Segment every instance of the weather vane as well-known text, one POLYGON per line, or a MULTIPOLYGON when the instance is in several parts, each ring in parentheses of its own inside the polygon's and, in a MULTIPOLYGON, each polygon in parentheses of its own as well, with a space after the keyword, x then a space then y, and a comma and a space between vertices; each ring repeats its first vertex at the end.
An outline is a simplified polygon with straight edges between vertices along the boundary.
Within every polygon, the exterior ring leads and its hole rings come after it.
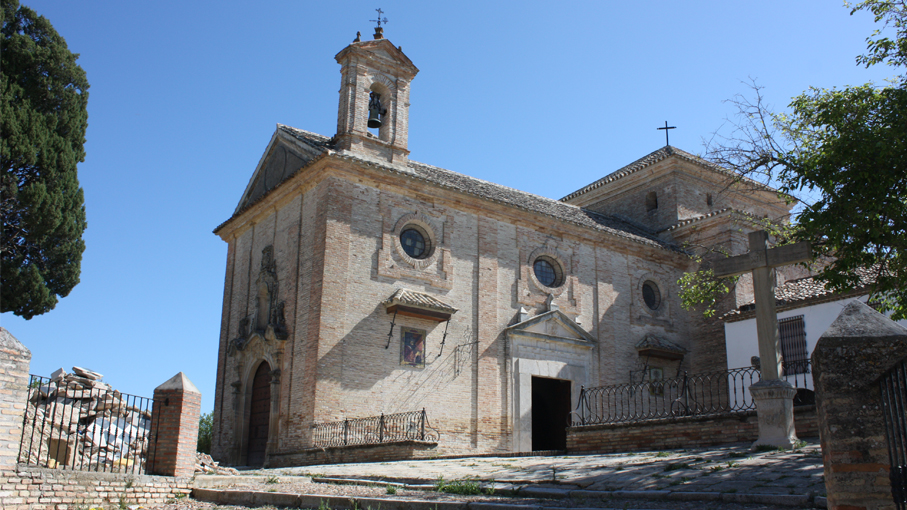
POLYGON ((374 20, 369 20, 369 21, 378 23, 377 24, 378 28, 380 28, 382 23, 386 24, 388 21, 386 17, 382 18, 381 16, 384 12, 380 9, 382 8, 375 9, 378 13, 378 19, 374 20))
POLYGON ((656 129, 659 130, 665 130, 666 140, 666 146, 669 145, 669 141, 668 134, 670 129, 676 129, 676 127, 674 126, 669 127, 667 121, 665 121, 665 127, 660 127, 656 129))

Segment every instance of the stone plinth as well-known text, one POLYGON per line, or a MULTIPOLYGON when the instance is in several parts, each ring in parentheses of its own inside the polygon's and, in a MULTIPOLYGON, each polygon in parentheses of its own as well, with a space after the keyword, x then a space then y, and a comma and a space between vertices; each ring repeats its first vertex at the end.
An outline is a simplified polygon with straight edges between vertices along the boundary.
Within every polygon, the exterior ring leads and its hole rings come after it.
POLYGON ((855 301, 847 306, 818 341, 812 356, 813 376, 816 392, 817 415, 822 446, 829 509, 878 510, 894 507, 889 476, 890 467, 879 378, 907 356, 907 330, 862 303, 855 301))
POLYGON ((188 477, 194 475, 200 413, 201 395, 195 385, 181 372, 154 390, 154 400, 152 410, 151 450, 148 455, 148 472, 152 474, 182 477, 188 477))
POLYGON ((777 379, 768 379, 754 384, 749 388, 755 402, 757 413, 759 436, 752 446, 753 449, 765 445, 790 449, 794 447, 798 440, 795 431, 793 408, 793 399, 796 394, 796 388, 786 381, 777 379))
POLYGON ((29 370, 31 355, 30 351, 24 346, 4 328, 0 328, 0 472, 15 471, 28 390, 29 370))

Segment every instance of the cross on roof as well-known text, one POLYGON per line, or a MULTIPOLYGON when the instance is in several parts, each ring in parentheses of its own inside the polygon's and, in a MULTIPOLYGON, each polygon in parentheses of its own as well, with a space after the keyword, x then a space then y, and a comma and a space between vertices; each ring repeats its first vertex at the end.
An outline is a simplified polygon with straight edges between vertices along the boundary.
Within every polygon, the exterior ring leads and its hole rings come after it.
POLYGON ((676 129, 676 127, 674 126, 669 127, 667 121, 665 121, 665 127, 660 127, 656 129, 659 130, 665 130, 666 140, 666 146, 669 145, 669 141, 668 134, 670 129, 676 129))
POLYGON ((382 8, 375 9, 378 13, 378 19, 374 20, 370 20, 368 21, 375 22, 376 22, 378 27, 380 28, 382 23, 387 23, 388 21, 386 17, 382 18, 381 16, 384 12, 380 9, 382 8))
POLYGON ((778 347, 779 339, 772 269, 779 266, 788 265, 811 260, 811 248, 809 243, 805 241, 769 249, 767 246, 768 236, 765 231, 755 231, 748 234, 750 251, 742 255, 717 260, 714 265, 714 273, 716 277, 736 276, 752 271, 755 303, 757 333, 763 380, 779 379, 781 359, 778 347))

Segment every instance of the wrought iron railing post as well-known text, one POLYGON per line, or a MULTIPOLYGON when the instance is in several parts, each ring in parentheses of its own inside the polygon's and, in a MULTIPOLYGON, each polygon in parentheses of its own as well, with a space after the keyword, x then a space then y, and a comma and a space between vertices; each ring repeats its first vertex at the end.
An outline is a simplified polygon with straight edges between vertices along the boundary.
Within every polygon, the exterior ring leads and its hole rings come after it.
POLYGON ((580 420, 582 425, 585 425, 585 389, 584 385, 581 385, 581 389, 579 397, 578 405, 580 408, 580 420))
POLYGON ((426 416, 425 412, 425 408, 423 407, 421 414, 420 435, 420 440, 424 441, 425 437, 425 420, 426 416))
POLYGON ((379 443, 383 443, 384 441, 384 416, 383 412, 382 412, 379 418, 379 443))
POLYGON ((684 399, 684 415, 689 414, 689 395, 688 380, 688 376, 687 371, 684 371, 683 376, 683 384, 682 388, 684 399))
POLYGON ((348 443, 348 434, 349 420, 345 418, 344 422, 343 431, 343 444, 345 447, 348 443))

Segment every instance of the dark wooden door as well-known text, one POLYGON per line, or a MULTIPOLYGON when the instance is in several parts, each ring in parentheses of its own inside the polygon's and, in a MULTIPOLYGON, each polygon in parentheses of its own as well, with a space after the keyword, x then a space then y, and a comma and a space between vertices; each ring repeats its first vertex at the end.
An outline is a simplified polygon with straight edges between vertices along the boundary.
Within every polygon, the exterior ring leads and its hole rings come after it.
POLYGON ((263 361, 259 366, 255 374, 252 385, 251 407, 250 411, 247 448, 247 466, 262 466, 264 463, 269 431, 270 411, 270 367, 268 363, 263 361))
POLYGON ((532 451, 553 450, 566 450, 566 429, 569 424, 569 418, 571 407, 571 381, 537 377, 532 377, 532 451))

